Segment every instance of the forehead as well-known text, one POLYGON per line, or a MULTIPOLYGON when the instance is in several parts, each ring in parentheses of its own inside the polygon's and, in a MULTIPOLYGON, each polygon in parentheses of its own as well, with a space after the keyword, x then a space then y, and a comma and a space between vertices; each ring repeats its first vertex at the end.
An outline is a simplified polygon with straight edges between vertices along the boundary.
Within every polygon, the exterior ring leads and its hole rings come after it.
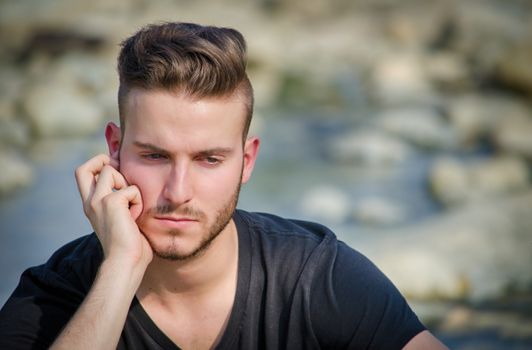
POLYGON ((198 97, 178 91, 173 91, 158 89, 152 89, 148 90, 140 88, 133 88, 124 96, 125 113, 126 117, 140 109, 150 108, 155 103, 163 107, 173 108, 177 111, 179 109, 190 106, 210 106, 219 108, 232 108, 241 109, 242 114, 246 112, 246 103, 244 95, 237 91, 233 93, 222 96, 206 97, 198 97))
POLYGON ((124 137, 134 137, 136 142, 138 138, 169 140, 178 138, 190 140, 194 138, 201 140, 230 138, 237 137, 241 139, 244 127, 246 115, 245 103, 238 94, 220 97, 196 98, 180 93, 158 90, 152 90, 132 89, 126 97, 124 114, 126 127, 124 137))

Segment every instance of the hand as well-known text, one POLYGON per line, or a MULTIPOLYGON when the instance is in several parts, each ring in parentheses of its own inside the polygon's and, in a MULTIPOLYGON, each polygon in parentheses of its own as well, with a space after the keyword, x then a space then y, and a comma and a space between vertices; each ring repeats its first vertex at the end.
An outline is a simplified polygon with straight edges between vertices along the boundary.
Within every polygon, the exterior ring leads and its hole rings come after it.
POLYGON ((105 259, 118 259, 123 262, 130 261, 133 265, 142 264, 145 268, 153 258, 153 252, 148 242, 135 222, 142 212, 142 203, 140 191, 135 185, 128 185, 124 177, 117 171, 118 163, 106 155, 103 154, 96 156, 77 168, 75 174, 78 187, 83 204, 84 211, 97 235, 103 247, 105 259))

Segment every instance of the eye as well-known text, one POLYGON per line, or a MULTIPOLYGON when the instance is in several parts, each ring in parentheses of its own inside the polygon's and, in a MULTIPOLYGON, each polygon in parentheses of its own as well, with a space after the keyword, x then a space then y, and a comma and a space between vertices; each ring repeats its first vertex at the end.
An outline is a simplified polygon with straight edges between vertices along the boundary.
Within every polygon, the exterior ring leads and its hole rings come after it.
POLYGON ((143 154, 142 157, 149 160, 158 160, 167 158, 162 154, 158 153, 150 153, 148 154, 143 154))
POLYGON ((215 167, 219 165, 224 161, 221 157, 212 155, 202 155, 204 156, 199 156, 195 159, 199 162, 204 166, 209 167, 215 167))
POLYGON ((210 165, 215 165, 220 163, 222 161, 217 158, 212 156, 207 156, 209 157, 205 157, 204 161, 210 165))

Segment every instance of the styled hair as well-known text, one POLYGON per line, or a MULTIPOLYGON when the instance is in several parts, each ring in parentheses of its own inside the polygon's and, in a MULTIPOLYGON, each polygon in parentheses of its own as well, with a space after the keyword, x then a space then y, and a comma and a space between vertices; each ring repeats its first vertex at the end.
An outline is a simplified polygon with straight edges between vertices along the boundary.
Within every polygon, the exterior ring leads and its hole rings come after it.
POLYGON ((254 99, 252 87, 246 72, 246 44, 243 35, 234 29, 186 23, 169 23, 147 25, 122 42, 118 62, 119 83, 118 100, 120 123, 123 132, 125 125, 125 103, 128 92, 135 88, 150 90, 159 89, 183 94, 192 98, 228 97, 238 93, 245 105, 246 113, 243 132, 244 140, 247 136, 252 116, 254 99))

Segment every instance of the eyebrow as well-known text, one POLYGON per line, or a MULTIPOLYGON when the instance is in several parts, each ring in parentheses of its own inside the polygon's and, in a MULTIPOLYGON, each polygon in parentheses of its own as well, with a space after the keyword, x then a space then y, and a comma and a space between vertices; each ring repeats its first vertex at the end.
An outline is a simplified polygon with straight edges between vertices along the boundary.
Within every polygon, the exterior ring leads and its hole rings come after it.
POLYGON ((138 141, 134 141, 133 143, 136 147, 146 149, 155 151, 160 152, 166 152, 165 150, 152 144, 148 143, 143 143, 138 141))
MULTIPOLYGON (((228 147, 216 147, 208 149, 197 152, 199 156, 207 156, 215 154, 229 155, 229 154, 233 153, 233 149, 228 147)), ((155 152, 168 154, 170 152, 157 146, 150 143, 145 143, 137 141, 132 142, 136 147, 155 152)))

